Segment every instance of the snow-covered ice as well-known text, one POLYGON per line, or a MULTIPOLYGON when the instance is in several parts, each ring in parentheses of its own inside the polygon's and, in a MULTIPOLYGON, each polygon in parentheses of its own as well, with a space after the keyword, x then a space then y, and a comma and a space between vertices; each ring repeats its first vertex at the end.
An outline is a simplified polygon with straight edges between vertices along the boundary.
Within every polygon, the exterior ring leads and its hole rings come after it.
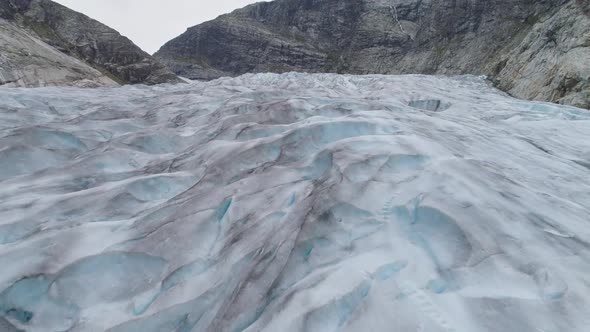
POLYGON ((590 332, 590 112, 575 108, 513 99, 488 86, 480 77, 307 75, 291 73, 248 75, 176 86, 97 88, 0 89, 0 327, 4 331, 85 331, 138 332, 240 331, 559 332, 590 332))

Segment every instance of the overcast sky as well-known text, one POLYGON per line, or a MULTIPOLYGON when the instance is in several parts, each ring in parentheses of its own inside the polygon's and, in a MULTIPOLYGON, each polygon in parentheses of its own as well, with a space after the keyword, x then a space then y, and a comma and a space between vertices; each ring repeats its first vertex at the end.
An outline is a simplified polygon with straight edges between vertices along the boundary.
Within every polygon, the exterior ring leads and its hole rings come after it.
POLYGON ((129 38, 144 50, 151 54, 155 52, 167 41, 181 34, 189 27, 214 18, 220 15, 261 0, 53 0, 70 8, 83 13, 109 26, 129 38))

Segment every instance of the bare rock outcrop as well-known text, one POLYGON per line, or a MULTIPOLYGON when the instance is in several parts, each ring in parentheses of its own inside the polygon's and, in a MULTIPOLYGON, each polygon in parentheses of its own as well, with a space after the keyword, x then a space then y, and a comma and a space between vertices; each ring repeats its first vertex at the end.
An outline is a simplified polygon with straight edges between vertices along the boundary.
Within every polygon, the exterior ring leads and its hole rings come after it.
POLYGON ((1 0, 0 8, 0 85, 23 86, 70 85, 81 86, 107 86, 121 84, 152 84, 181 82, 178 77, 140 48, 114 30, 97 21, 49 0, 1 0))
POLYGON ((431 74, 466 74, 487 75, 499 87, 510 94, 523 98, 562 103, 589 108, 590 32, 589 2, 580 0, 351 0, 277 0, 254 4, 188 29, 185 33, 167 43, 154 56, 179 75, 194 79, 210 79, 222 76, 234 76, 249 72, 282 72, 293 71, 365 74, 373 73, 392 74, 416 73, 431 74))

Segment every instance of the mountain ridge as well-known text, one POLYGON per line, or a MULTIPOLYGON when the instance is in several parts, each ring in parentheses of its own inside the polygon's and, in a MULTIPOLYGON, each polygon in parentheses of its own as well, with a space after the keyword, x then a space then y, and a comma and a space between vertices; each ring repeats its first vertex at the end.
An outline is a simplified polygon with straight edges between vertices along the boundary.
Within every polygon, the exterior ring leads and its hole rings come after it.
POLYGON ((4 31, 3 47, 5 55, 1 60, 3 64, 0 74, 0 84, 22 86, 66 85, 89 86, 109 86, 121 84, 145 84, 176 83, 182 82, 179 78, 128 39, 109 27, 81 13, 76 12, 62 5, 49 0, 5 0, 0 5, 1 26, 4 31), (41 44, 44 50, 32 50, 41 44), (48 47, 56 51, 49 51, 48 47))
POLYGON ((277 0, 253 4, 193 27, 164 45, 154 56, 177 74, 194 79, 210 79, 247 73, 300 71, 360 74, 404 74, 409 73, 455 75, 460 74, 487 75, 499 88, 519 98, 556 102, 590 109, 590 20, 587 4, 579 0, 518 1, 512 0, 475 1, 407 0, 400 1, 372 0, 355 1, 315 0, 277 0))

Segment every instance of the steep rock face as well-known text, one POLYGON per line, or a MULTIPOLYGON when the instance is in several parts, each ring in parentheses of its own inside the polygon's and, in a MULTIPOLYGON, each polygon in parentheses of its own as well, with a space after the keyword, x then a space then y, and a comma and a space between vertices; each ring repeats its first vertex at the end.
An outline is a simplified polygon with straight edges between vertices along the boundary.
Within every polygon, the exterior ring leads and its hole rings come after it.
POLYGON ((185 33, 163 46, 154 56, 178 74, 195 79, 209 79, 227 75, 231 76, 251 72, 284 72, 289 71, 400 74, 404 73, 489 75, 499 87, 518 97, 571 104, 588 108, 590 65, 590 46, 588 2, 580 0, 546 0, 542 1, 502 0, 342 0, 278 0, 270 2, 254 4, 189 29, 185 33))
POLYGON ((590 2, 577 2, 571 1, 560 9, 557 13, 534 26, 523 40, 519 46, 504 56, 499 66, 506 64, 494 77, 499 87, 517 96, 530 99, 555 101, 580 107, 590 109, 590 2))
POLYGON ((84 87, 117 86, 117 83, 96 69, 77 59, 59 51, 41 40, 33 34, 5 20, 0 19, 0 85, 10 87, 45 86, 52 85, 59 86, 66 85, 84 87))
POLYGON ((0 46, 2 50, 0 76, 0 83, 25 86, 62 85, 80 85, 79 81, 88 81, 95 85, 111 85, 115 82, 122 84, 131 83, 155 84, 180 81, 175 75, 145 52, 114 30, 84 15, 48 0, 3 0, 0 6, 0 13, 2 33, 0 46))

